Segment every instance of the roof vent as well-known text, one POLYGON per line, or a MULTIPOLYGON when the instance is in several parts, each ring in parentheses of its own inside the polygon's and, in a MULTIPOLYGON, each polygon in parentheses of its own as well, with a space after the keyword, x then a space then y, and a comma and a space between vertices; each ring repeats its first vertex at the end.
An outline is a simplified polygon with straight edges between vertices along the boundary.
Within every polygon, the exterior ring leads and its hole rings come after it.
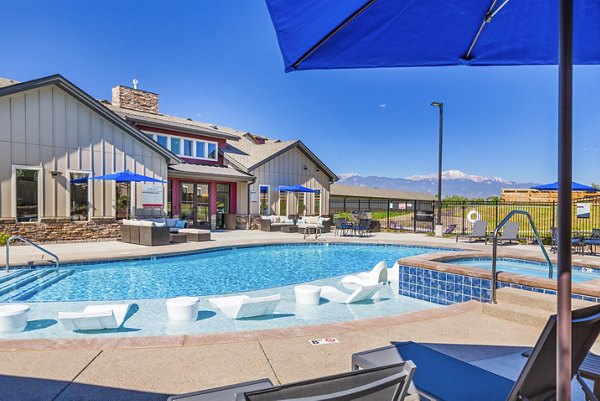
POLYGON ((133 87, 134 89, 138 89, 139 80, 138 82, 138 80, 134 78, 133 81, 133 87))
POLYGON ((209 124, 209 127, 213 129, 218 130, 218 126, 214 124, 209 124))

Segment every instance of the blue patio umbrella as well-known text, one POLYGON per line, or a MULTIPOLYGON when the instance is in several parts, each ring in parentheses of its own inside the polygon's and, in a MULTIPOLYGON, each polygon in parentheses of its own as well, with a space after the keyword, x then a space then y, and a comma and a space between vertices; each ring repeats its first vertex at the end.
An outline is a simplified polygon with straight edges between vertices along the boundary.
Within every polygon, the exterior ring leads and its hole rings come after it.
MULTIPOLYGON (((594 192, 598 191, 596 188, 575 182, 573 180, 571 187, 572 191, 579 191, 594 192)), ((541 185, 533 186, 530 188, 542 191, 558 191, 558 181, 553 183, 545 184, 541 185)))
POLYGON ((600 0, 450 0, 446 1, 432 0, 265 0, 274 25, 287 72, 305 69, 368 68, 391 67, 464 65, 470 66, 559 64, 559 146, 558 159, 560 188, 558 194, 558 330, 557 353, 557 401, 570 400, 571 367, 571 243, 572 119, 572 64, 600 64, 600 0))
MULTIPOLYGON (((166 183, 167 181, 162 180, 139 174, 133 173, 128 170, 99 176, 91 177, 84 177, 70 181, 73 183, 80 183, 88 181, 90 179, 96 180, 113 181, 120 183, 142 182, 161 183, 166 183)), ((127 212, 129 215, 129 197, 127 200, 127 212)))

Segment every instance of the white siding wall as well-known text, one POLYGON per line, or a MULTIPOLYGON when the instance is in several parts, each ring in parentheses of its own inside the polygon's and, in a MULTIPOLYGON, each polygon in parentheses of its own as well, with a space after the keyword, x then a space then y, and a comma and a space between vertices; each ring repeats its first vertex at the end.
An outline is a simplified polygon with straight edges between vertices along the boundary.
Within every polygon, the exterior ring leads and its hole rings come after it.
MULTIPOLYGON (((165 180, 167 176, 167 167, 165 158, 107 120, 57 87, 51 86, 0 98, 0 217, 15 217, 12 189, 12 165, 24 165, 42 168, 43 194, 43 209, 41 217, 65 217, 69 214, 67 201, 68 181, 67 170, 80 170, 93 171, 96 176, 128 169, 133 172, 165 180), (50 174, 51 169, 63 173, 53 178, 50 174)), ((93 182, 91 217, 115 216, 115 182, 93 182)), ((137 185, 137 207, 141 207, 141 185, 137 185)))
MULTIPOLYGON (((301 151, 297 148, 292 148, 281 155, 260 166, 249 173, 257 177, 255 183, 250 186, 250 191, 256 191, 258 194, 260 185, 269 185, 270 189, 270 198, 271 214, 279 214, 279 191, 276 189, 281 185, 301 185, 313 189, 319 189, 321 192, 321 214, 329 214, 329 177, 322 171, 317 171, 318 167, 301 151)), ((289 214, 294 214, 297 209, 297 198, 295 194, 290 194, 288 198, 288 208, 289 214)), ((305 203, 307 207, 306 214, 308 215, 313 214, 314 195, 306 193, 305 195, 305 203)), ((250 214, 259 214, 259 202, 250 202, 250 214)))

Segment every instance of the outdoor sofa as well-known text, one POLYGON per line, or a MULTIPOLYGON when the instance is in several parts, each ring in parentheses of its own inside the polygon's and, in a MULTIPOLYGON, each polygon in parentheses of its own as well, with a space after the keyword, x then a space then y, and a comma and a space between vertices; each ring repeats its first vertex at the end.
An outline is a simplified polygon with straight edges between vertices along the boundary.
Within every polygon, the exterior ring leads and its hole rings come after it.
POLYGON ((166 226, 159 227, 153 221, 135 220, 123 220, 123 223, 121 227, 122 237, 122 242, 150 246, 166 245, 170 244, 170 228, 166 226))
POLYGON ((307 226, 318 226, 321 230, 322 233, 327 233, 331 231, 331 220, 329 217, 313 216, 302 216, 297 222, 299 229, 301 229, 307 226))
POLYGON ((287 216, 274 215, 272 216, 261 216, 261 231, 274 232, 281 231, 282 227, 287 226, 295 226, 295 219, 287 216))

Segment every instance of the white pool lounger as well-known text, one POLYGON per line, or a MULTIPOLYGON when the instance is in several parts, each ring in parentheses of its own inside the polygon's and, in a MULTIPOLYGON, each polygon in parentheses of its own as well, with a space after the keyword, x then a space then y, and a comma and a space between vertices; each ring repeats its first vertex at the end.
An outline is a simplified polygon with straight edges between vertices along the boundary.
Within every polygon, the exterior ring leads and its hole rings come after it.
POLYGON ((281 298, 281 294, 278 294, 269 296, 252 298, 245 295, 235 296, 216 298, 212 298, 208 300, 211 305, 218 309, 227 317, 231 319, 239 319, 273 314, 273 313, 281 298))
POLYGON ((321 287, 321 297, 326 299, 331 302, 337 303, 348 304, 363 301, 368 299, 372 299, 375 294, 383 288, 383 283, 369 286, 359 286, 350 294, 331 286, 325 286, 321 287))
POLYGON ((363 286, 361 287, 377 285, 379 283, 387 284, 388 280, 388 267, 385 261, 381 261, 375 265, 371 271, 358 273, 354 275, 345 276, 341 281, 342 285, 348 288, 353 289, 357 286, 363 286))
POLYGON ((132 304, 110 304, 108 305, 92 305, 86 306, 82 312, 59 312, 58 319, 67 330, 78 331, 113 329, 118 329, 124 323, 126 315, 132 304))

